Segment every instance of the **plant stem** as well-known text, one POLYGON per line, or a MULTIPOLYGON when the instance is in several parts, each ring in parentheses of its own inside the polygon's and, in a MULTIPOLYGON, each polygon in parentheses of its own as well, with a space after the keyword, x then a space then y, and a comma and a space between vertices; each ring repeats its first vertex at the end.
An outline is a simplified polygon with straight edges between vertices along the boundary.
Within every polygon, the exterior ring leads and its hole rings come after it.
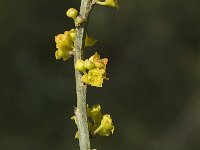
MULTIPOLYGON (((82 76, 80 72, 76 70, 75 71, 76 84, 77 102, 77 107, 75 111, 76 118, 77 120, 77 124, 79 136, 79 142, 80 150, 91 150, 90 145, 90 139, 89 134, 87 121, 86 104, 86 98, 87 86, 83 84, 83 83, 81 80, 82 76)), ((80 11, 80 15, 84 20, 84 22, 78 26, 76 28, 76 40, 75 45, 74 64, 79 59, 83 59, 84 52, 85 42, 86 33, 85 33, 88 17, 92 8, 92 0, 82 0, 81 2, 80 11)))

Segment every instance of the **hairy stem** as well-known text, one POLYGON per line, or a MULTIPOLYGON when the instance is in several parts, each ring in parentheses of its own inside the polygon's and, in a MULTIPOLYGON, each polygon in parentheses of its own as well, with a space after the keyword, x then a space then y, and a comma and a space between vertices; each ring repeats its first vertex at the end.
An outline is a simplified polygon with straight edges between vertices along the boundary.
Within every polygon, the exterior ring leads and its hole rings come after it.
MULTIPOLYGON (((81 80, 82 76, 80 72, 76 70, 75 71, 76 84, 77 102, 77 107, 75 111, 76 119, 77 117, 77 122, 79 137, 79 142, 80 150, 91 150, 90 145, 90 139, 89 134, 87 121, 86 104, 86 98, 87 86, 83 84, 83 83, 81 80)), ((85 38, 86 34, 85 32, 88 19, 88 17, 92 8, 92 0, 82 0, 81 2, 80 11, 80 15, 83 19, 84 20, 83 23, 82 23, 76 27, 76 40, 75 45, 74 64, 79 59, 83 59, 84 54, 85 38)))

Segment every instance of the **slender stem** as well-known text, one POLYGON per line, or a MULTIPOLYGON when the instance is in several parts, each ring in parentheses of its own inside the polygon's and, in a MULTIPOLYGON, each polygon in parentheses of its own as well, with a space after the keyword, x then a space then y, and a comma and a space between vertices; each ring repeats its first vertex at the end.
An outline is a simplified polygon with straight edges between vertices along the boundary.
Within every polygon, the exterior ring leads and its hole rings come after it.
MULTIPOLYGON (((79 135, 79 142, 80 150, 91 150, 90 145, 90 141, 88 127, 87 121, 86 104, 86 98, 87 86, 83 84, 83 83, 81 80, 82 76, 80 72, 75 70, 76 85, 77 101, 77 107, 75 111, 75 114, 77 119, 77 123, 79 135)), ((76 39, 75 46, 74 63, 79 59, 83 59, 84 49, 85 43, 85 39, 86 33, 85 33, 88 17, 92 8, 92 0, 82 0, 81 2, 80 11, 80 15, 84 20, 84 22, 78 26, 76 28, 76 39)))

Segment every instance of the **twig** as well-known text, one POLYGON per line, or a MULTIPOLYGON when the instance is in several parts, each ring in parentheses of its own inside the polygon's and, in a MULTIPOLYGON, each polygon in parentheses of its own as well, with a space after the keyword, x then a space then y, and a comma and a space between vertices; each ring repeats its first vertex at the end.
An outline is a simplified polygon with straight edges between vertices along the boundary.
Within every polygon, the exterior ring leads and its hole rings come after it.
MULTIPOLYGON (((76 84, 77 102, 77 109, 75 110, 75 114, 77 119, 77 123, 79 136, 79 142, 80 150, 91 150, 90 145, 90 141, 88 127, 87 121, 86 104, 86 98, 87 86, 83 84, 83 83, 81 80, 82 76, 80 72, 76 70, 75 71, 76 84)), ((74 60, 74 64, 79 59, 83 59, 84 52, 85 42, 86 33, 85 32, 88 19, 88 17, 92 8, 93 2, 92 4, 92 0, 83 0, 81 1, 80 12, 80 17, 84 18, 83 19, 83 23, 82 21, 76 28, 76 38, 75 47, 74 60)))

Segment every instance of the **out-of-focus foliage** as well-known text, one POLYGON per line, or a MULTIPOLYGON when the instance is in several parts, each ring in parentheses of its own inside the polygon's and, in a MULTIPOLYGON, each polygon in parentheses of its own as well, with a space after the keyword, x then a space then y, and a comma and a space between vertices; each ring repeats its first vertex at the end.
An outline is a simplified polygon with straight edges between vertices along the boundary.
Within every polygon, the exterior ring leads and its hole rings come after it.
MULTIPOLYGON (((111 114, 117 129, 114 135, 106 139, 97 136, 98 140, 94 140, 93 147, 104 150, 114 149, 119 150, 127 149, 148 150, 195 150, 200 149, 199 141, 200 137, 200 64, 200 21, 199 17, 200 11, 200 1, 196 0, 117 0, 120 6, 119 10, 97 5, 93 11, 88 26, 88 34, 99 40, 93 48, 87 48, 87 54, 85 58, 89 58, 96 50, 103 57, 109 57, 108 72, 110 79, 103 88, 98 90, 90 88, 88 98, 90 104, 100 103, 106 112, 111 114)), ((65 13, 71 5, 78 10, 80 1, 68 0, 64 1, 52 0, 26 0, 12 1, 0 1, 0 66, 1 70, 0 79, 1 86, 0 93, 0 149, 5 150, 55 150, 78 149, 77 144, 73 137, 76 128, 69 118, 73 115, 73 106, 76 105, 75 84, 73 69, 73 58, 66 62, 53 60, 55 50, 54 36, 74 27, 73 21, 66 18, 65 13)))

